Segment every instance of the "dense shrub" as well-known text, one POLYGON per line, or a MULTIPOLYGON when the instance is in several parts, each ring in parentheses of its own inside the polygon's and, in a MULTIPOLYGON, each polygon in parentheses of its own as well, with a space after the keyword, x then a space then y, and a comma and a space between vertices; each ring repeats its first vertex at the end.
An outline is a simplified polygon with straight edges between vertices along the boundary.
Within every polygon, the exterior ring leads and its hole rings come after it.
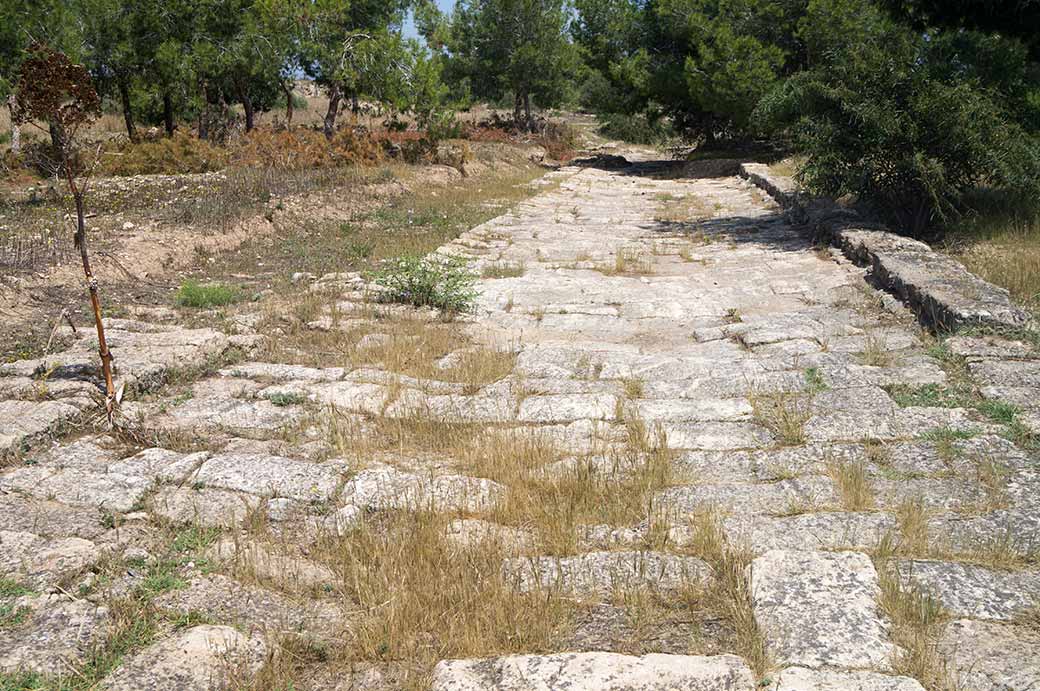
POLYGON ((180 174, 209 172, 223 168, 227 162, 227 150, 199 139, 184 131, 178 131, 172 137, 134 143, 128 142, 113 150, 104 151, 100 168, 102 174, 123 176, 147 174, 180 174))
POLYGON ((473 288, 478 276, 469 270, 462 258, 433 255, 427 257, 415 256, 404 256, 392 261, 375 275, 375 282, 384 289, 383 300, 413 305, 417 307, 433 307, 449 313, 471 311, 479 293, 473 288))
POLYGON ((338 130, 330 141, 320 132, 303 128, 290 131, 274 131, 266 129, 258 129, 246 136, 233 148, 232 161, 239 165, 271 167, 286 170, 302 170, 353 164, 372 164, 383 160, 383 150, 376 138, 369 133, 349 127, 338 130))
POLYGON ((550 120, 541 125, 536 142, 545 149, 549 157, 555 160, 565 162, 574 157, 578 144, 578 138, 576 130, 571 126, 564 122, 550 120))
MULTIPOLYGON (((1040 145, 1015 119, 994 79, 984 86, 977 77, 973 52, 963 46, 952 52, 945 36, 923 36, 891 22, 866 5, 854 28, 861 35, 820 33, 814 53, 821 56, 816 68, 795 75, 761 101, 756 115, 769 130, 787 129, 806 158, 799 177, 811 191, 833 196, 852 195, 873 206, 906 233, 918 236, 960 211, 962 195, 983 182, 994 188, 1028 194, 1040 193, 1040 145), (950 70, 948 62, 953 56, 962 64, 958 70, 950 70)), ((825 0, 813 6, 840 5, 842 0, 825 0)), ((962 43, 971 37, 958 33, 956 40, 962 43)))
POLYGON ((663 119, 653 120, 643 114, 608 113, 600 117, 601 125, 599 129, 600 133, 609 138, 637 144, 650 145, 659 145, 666 144, 675 138, 675 132, 668 122, 663 119))

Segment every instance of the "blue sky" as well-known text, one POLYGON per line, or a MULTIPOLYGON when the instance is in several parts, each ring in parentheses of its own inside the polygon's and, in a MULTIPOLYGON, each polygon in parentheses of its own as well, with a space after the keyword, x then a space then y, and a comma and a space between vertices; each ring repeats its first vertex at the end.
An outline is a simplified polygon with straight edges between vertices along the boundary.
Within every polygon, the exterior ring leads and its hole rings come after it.
MULTIPOLYGON (((436 0, 437 6, 444 12, 449 12, 454 6, 456 0, 436 0)), ((404 27, 404 34, 409 37, 417 37, 411 17, 406 20, 404 27)))

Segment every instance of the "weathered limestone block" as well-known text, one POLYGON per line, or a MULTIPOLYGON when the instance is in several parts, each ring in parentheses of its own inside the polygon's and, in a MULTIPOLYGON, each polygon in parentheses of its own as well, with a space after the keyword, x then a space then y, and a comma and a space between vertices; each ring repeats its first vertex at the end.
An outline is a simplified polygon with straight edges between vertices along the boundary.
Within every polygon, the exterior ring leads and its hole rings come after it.
POLYGON ((85 663, 94 649, 105 640, 110 613, 107 608, 97 606, 84 600, 69 601, 63 594, 36 598, 20 598, 13 603, 16 608, 27 607, 31 612, 24 624, 0 629, 0 673, 11 673, 25 671, 51 675, 68 675, 69 665, 76 666, 85 663))
POLYGON ((871 672, 855 671, 829 671, 813 670, 800 667, 790 667, 776 674, 776 687, 770 687, 771 691, 925 691, 918 681, 909 677, 891 676, 871 672))
POLYGON ((228 537, 219 541, 207 550, 207 556, 217 562, 228 565, 233 570, 251 574, 261 581, 273 582, 290 589, 319 590, 332 587, 338 580, 335 574, 329 567, 298 555, 283 553, 271 545, 253 541, 236 542, 228 537))
POLYGON ((750 572, 754 615, 776 657, 792 665, 816 669, 825 667, 889 669, 896 649, 889 639, 889 625, 883 618, 878 605, 879 588, 877 573, 868 556, 857 552, 819 552, 773 550, 752 561, 750 572))
POLYGON ((278 635, 290 633, 306 636, 333 637, 340 635, 347 624, 346 615, 340 608, 330 603, 317 600, 296 601, 276 591, 238 582, 223 575, 213 574, 194 578, 184 588, 172 590, 157 597, 153 602, 159 609, 179 615, 186 615, 193 612, 205 612, 212 622, 234 626, 250 636, 278 635))
POLYGON ((733 655, 708 657, 652 654, 640 657, 596 652, 592 653, 569 653, 539 656, 516 656, 486 659, 441 661, 435 668, 432 691, 549 691, 553 689, 567 689, 571 691, 671 691, 676 688, 691 691, 750 691, 754 685, 753 674, 742 659, 733 655))
POLYGON ((1 400, 0 405, 0 457, 17 452, 35 440, 74 418, 80 414, 82 406, 76 406, 64 401, 43 401, 1 400))
POLYGON ((262 500, 259 496, 217 489, 167 486, 161 488, 148 502, 151 513, 171 523, 227 528, 236 526, 246 519, 248 515, 258 507, 262 500))
POLYGON ((123 513, 131 510, 140 503, 146 494, 151 483, 145 478, 80 470, 74 467, 60 470, 45 466, 29 466, 16 469, 0 478, 0 492, 16 492, 41 499, 54 500, 74 506, 96 507, 104 510, 123 513))
POLYGON ((973 691, 1025 691, 1040 688, 1040 633, 1031 627, 970 620, 956 620, 948 624, 939 644, 939 650, 948 662, 955 688, 973 691))
POLYGON ((577 394, 573 395, 535 396, 525 398, 520 405, 518 419, 523 422, 550 423, 564 423, 582 419, 599 420, 610 420, 615 418, 616 397, 608 394, 577 394))
POLYGON ((755 554, 777 549, 806 551, 819 550, 872 550, 886 533, 896 529, 895 519, 889 514, 869 513, 823 512, 802 514, 797 516, 773 518, 739 515, 729 516, 723 519, 723 527, 730 543, 747 546, 755 554))
POLYGON ((0 575, 38 589, 51 587, 67 576, 72 575, 96 563, 101 555, 95 544, 89 540, 73 537, 53 539, 42 538, 32 533, 24 532, 0 531, 0 575))
POLYGON ((751 515, 773 514, 781 515, 810 508, 818 510, 834 505, 837 501, 833 483, 827 476, 806 476, 808 477, 752 484, 701 484, 672 487, 657 493, 654 503, 668 515, 676 515, 680 517, 713 508, 728 513, 751 515))
POLYGON ((232 453, 217 455, 205 461, 191 479, 193 483, 215 488, 243 492, 260 496, 292 498, 301 501, 325 502, 331 500, 335 494, 345 466, 335 463, 314 463, 277 456, 232 453))
POLYGON ((489 479, 454 475, 423 476, 399 470, 385 464, 375 464, 351 478, 344 486, 341 496, 345 506, 333 515, 333 525, 341 534, 355 526, 363 517, 365 512, 388 510, 422 510, 479 512, 491 509, 505 493, 505 487, 489 479))
POLYGON ((250 638, 227 626, 197 626, 152 644, 131 656, 102 681, 101 688, 110 691, 165 691, 169 689, 188 691, 218 691, 227 687, 229 680, 247 678, 259 670, 266 657, 266 645, 261 638, 250 638))
POLYGON ((1036 606, 1040 599, 1040 572, 1029 571, 1017 572, 997 571, 974 565, 928 560, 905 560, 898 563, 898 573, 904 581, 915 584, 925 591, 933 594, 953 616, 998 620, 1010 620, 1036 606))
POLYGON ((632 551, 594 552, 568 557, 519 557, 506 560, 503 564, 503 576, 521 591, 544 589, 559 589, 581 595, 605 596, 615 591, 641 587, 663 590, 674 590, 686 584, 697 584, 710 574, 709 566, 699 559, 654 552, 632 551))

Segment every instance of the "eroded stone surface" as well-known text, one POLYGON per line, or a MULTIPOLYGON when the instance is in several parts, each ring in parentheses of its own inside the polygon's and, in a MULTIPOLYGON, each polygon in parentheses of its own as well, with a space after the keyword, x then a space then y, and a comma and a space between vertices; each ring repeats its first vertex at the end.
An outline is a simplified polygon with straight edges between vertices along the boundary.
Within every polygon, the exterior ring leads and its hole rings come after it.
POLYGON ((974 565, 928 560, 908 560, 899 562, 898 569, 901 578, 933 594, 953 616, 983 619, 1008 620, 1024 613, 1040 603, 1040 572, 1011 572, 997 571, 974 565))
POLYGON ((83 600, 70 601, 63 594, 36 598, 20 598, 13 603, 15 608, 27 608, 26 622, 15 626, 0 628, 0 673, 12 673, 23 670, 50 675, 67 675, 70 665, 74 667, 87 661, 95 646, 100 645, 107 635, 107 626, 110 618, 108 609, 83 600))
POLYGON ((1040 688, 1040 634, 1030 627, 969 620, 957 620, 949 623, 939 643, 939 649, 949 663, 951 676, 957 688, 969 689, 973 691, 1020 691, 1040 688))
POLYGON ((631 551, 593 552, 571 557, 517 557, 504 562, 504 577, 521 591, 559 589, 584 595, 603 595, 643 587, 660 590, 673 590, 687 584, 697 584, 704 580, 709 572, 707 565, 699 559, 652 552, 631 551))
POLYGON ((101 688, 110 691, 158 691, 177 688, 186 691, 217 691, 225 687, 230 679, 243 679, 258 671, 265 658, 266 644, 259 638, 250 638, 230 627, 224 626, 205 625, 193 627, 181 633, 154 643, 125 660, 120 666, 103 680, 101 688))
POLYGON ((785 660, 788 664, 816 668, 824 667, 889 669, 896 649, 890 641, 888 624, 882 617, 878 603, 879 590, 877 574, 868 556, 857 552, 829 552, 773 550, 754 560, 750 567, 754 613, 770 647, 779 659, 785 660))
POLYGON ((798 667, 790 667, 776 674, 776 686, 770 686, 771 691, 925 691, 918 681, 909 677, 891 676, 869 672, 816 670, 798 667))
POLYGON ((668 691, 679 688, 691 691, 744 690, 753 688, 754 677, 744 661, 733 655, 706 657, 652 654, 640 658, 610 653, 570 653, 544 656, 517 656, 479 660, 450 660, 439 662, 434 672, 432 691, 518 691, 560 689, 583 691, 610 689, 614 691, 668 691))

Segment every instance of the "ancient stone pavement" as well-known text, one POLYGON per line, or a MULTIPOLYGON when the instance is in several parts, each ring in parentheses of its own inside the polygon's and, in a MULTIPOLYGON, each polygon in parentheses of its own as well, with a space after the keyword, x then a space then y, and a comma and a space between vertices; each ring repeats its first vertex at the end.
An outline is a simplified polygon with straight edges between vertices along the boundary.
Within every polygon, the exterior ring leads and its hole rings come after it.
MULTIPOLYGON (((12 458, 0 478, 0 672, 73 676, 116 631, 120 598, 147 593, 164 617, 145 644, 127 651, 100 684, 107 689, 208 689, 275 664, 286 630, 343 647, 355 616, 338 563, 327 563, 313 545, 396 511, 430 510, 447 515, 453 545, 493 538, 507 543, 500 578, 520 592, 560 592, 585 605, 616 602, 618 589, 674 590, 728 578, 746 588, 728 602, 739 643, 688 655, 644 646, 645 654, 575 645, 484 659, 443 660, 431 674, 433 689, 644 689, 882 691, 958 688, 967 691, 1022 691, 1040 688, 1039 570, 1040 482, 1018 411, 1036 405, 1040 362, 1025 344, 972 335, 935 341, 900 302, 868 286, 864 273, 834 249, 815 247, 770 199, 723 162, 693 166, 601 160, 550 173, 542 193, 440 250, 466 257, 483 276, 477 310, 457 323, 478 347, 515 351, 510 373, 479 385, 413 377, 343 358, 315 367, 259 359, 273 333, 264 315, 241 313, 212 330, 114 320, 112 347, 136 393, 126 412, 152 433, 135 440, 69 433, 93 410, 89 334, 57 357, 0 366, 0 442, 12 458), (421 453, 353 459, 329 435, 332 413, 369 431, 376 420, 422 418, 446 425, 476 424, 487 437, 515 430, 551 441, 560 457, 538 473, 635 474, 651 453, 668 466, 655 475, 640 518, 623 524, 575 525, 571 549, 561 549, 528 523, 508 524, 509 478, 421 453), (190 363, 226 357, 232 347, 238 358, 173 397, 164 387, 190 363), (179 526, 178 541, 206 530, 206 544, 160 573, 162 535, 179 526), (627 466, 611 453, 629 443, 634 425, 651 440, 627 466), (988 406, 945 393, 968 389, 988 406), (714 547, 705 548, 705 529, 717 531, 714 547)), ((333 296, 314 330, 364 329, 368 349, 387 346, 379 327, 409 309, 364 305, 373 295, 359 276, 331 275, 310 286, 316 294, 333 296)), ((362 679, 342 677, 311 683, 312 688, 379 688, 386 670, 375 664, 362 679)), ((445 372, 467 353, 460 350, 439 361, 445 372)))

